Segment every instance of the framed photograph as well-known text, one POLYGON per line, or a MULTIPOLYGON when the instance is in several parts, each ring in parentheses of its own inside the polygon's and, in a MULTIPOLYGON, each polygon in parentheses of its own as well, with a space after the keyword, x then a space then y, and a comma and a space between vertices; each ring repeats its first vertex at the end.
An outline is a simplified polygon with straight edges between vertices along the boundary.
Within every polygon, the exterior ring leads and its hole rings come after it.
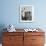
POLYGON ((34 7, 31 5, 20 5, 20 22, 33 22, 34 20, 34 7))

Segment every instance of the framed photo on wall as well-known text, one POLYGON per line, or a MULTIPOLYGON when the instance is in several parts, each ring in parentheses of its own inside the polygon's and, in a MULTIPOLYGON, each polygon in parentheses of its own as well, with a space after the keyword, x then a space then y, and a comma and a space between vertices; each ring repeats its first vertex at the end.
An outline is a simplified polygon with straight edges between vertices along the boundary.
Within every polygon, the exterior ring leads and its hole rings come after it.
POLYGON ((34 7, 31 5, 20 5, 20 22, 33 22, 34 20, 34 7))

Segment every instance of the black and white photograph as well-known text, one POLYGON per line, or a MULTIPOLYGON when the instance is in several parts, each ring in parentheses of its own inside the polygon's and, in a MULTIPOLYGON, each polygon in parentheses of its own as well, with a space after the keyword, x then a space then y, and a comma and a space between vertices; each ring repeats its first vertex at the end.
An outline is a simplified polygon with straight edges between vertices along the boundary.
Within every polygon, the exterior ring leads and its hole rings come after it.
POLYGON ((34 17, 34 10, 32 5, 21 5, 20 8, 20 21, 23 22, 32 22, 34 17))

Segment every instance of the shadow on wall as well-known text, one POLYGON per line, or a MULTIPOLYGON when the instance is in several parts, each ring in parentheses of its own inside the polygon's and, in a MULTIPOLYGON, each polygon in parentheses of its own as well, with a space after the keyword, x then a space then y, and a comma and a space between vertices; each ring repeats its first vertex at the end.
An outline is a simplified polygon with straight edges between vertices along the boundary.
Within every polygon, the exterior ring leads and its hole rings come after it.
POLYGON ((7 27, 3 24, 0 24, 0 43, 2 43, 2 38, 3 34, 1 34, 7 30, 5 30, 3 29, 7 27))

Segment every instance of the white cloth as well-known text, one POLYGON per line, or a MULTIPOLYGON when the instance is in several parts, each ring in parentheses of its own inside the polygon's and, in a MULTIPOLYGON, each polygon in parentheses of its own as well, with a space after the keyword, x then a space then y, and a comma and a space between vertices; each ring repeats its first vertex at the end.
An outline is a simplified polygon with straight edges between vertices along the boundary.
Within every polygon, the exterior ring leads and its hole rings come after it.
POLYGON ((14 26, 13 25, 9 25, 7 29, 8 32, 15 32, 16 31, 14 26))

